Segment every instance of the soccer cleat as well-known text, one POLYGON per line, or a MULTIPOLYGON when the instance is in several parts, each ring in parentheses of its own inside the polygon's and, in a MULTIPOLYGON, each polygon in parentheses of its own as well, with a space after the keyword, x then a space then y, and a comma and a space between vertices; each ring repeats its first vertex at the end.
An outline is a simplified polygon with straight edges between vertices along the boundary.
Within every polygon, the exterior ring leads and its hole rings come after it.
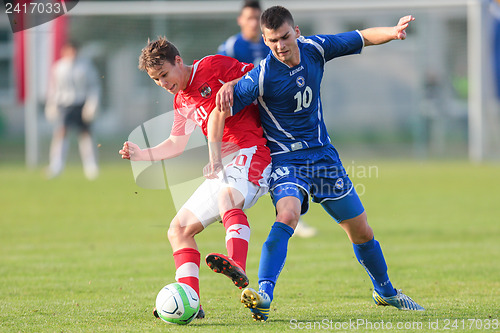
POLYGON ((234 260, 222 254, 215 253, 207 254, 206 261, 207 265, 216 273, 221 273, 225 275, 230 278, 237 287, 241 289, 249 285, 249 280, 246 275, 243 269, 238 266, 234 261, 234 260))
POLYGON ((402 293, 402 290, 396 290, 397 294, 393 296, 389 297, 385 297, 381 295, 374 290, 373 293, 373 299, 377 305, 384 306, 393 306, 401 310, 405 310, 424 311, 425 309, 414 301, 408 296, 402 293))
POLYGON ((200 307, 198 313, 195 318, 196 319, 204 319, 205 317, 205 313, 200 303, 200 307))
POLYGON ((263 291, 258 292, 251 288, 246 288, 242 293, 241 297, 241 301, 247 309, 249 307, 252 313, 252 318, 256 321, 267 321, 269 314, 271 301, 270 297, 263 291))

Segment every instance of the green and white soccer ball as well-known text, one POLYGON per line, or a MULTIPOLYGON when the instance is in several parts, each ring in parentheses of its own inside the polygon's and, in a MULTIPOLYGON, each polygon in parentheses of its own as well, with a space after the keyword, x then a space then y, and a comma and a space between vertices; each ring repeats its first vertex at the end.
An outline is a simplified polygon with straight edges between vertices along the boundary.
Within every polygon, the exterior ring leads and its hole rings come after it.
POLYGON ((156 300, 156 310, 159 318, 168 323, 183 325, 187 325, 195 318, 198 313, 200 306, 199 298, 195 290, 187 284, 174 282, 163 287, 158 294, 156 300))

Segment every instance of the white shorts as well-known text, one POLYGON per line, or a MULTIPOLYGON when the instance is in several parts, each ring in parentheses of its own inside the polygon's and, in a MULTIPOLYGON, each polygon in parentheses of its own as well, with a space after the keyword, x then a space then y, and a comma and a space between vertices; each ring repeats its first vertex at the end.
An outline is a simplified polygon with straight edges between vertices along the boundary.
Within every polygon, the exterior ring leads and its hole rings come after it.
POLYGON ((244 199, 243 210, 253 206, 261 196, 267 193, 269 188, 268 183, 271 169, 270 156, 268 159, 268 150, 264 151, 258 146, 241 149, 237 155, 223 168, 226 176, 224 180, 222 172, 219 172, 217 179, 206 179, 181 208, 180 213, 184 208, 192 212, 205 227, 216 221, 220 221, 221 217, 219 211, 219 194, 222 189, 229 187, 236 189, 243 195, 244 199))

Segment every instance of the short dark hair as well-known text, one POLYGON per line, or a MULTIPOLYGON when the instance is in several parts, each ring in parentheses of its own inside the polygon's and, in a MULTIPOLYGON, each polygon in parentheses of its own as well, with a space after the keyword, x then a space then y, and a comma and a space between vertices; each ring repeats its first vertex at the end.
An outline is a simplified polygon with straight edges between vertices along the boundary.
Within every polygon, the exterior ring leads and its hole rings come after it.
POLYGON ((158 39, 154 41, 148 40, 147 46, 142 49, 141 54, 139 58, 139 69, 143 71, 147 71, 148 69, 153 68, 161 67, 165 61, 167 61, 174 66, 176 56, 180 56, 179 52, 175 45, 166 39, 166 37, 158 37, 158 39))
POLYGON ((257 0, 245 0, 243 5, 241 11, 243 11, 243 9, 248 8, 258 9, 260 12, 261 10, 260 2, 257 0))
POLYGON ((285 22, 290 24, 294 28, 294 20, 289 10, 284 7, 280 6, 274 6, 267 9, 262 13, 261 20, 261 26, 272 30, 276 30, 282 26, 285 22))

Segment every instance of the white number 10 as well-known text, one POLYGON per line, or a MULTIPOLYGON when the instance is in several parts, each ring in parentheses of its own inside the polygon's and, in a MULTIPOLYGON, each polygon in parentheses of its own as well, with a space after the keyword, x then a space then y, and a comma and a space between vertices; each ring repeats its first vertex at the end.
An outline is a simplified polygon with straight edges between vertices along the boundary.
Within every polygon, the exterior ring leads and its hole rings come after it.
POLYGON ((302 110, 304 108, 308 108, 310 105, 312 101, 312 89, 308 86, 307 85, 303 93, 300 91, 296 93, 294 97, 297 101, 297 107, 294 111, 294 112, 298 112, 302 110))

